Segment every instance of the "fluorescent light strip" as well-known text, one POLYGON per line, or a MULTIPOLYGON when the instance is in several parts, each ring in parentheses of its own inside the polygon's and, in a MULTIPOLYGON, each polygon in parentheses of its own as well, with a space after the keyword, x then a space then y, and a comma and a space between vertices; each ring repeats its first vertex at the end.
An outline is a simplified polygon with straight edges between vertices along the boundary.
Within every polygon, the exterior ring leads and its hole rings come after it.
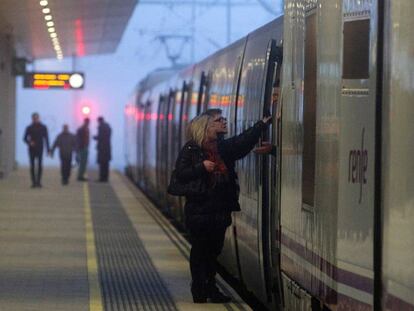
POLYGON ((46 20, 46 24, 48 28, 48 31, 52 41, 54 49, 55 49, 57 59, 61 60, 63 59, 63 55, 61 47, 59 41, 58 36, 54 27, 54 22, 52 21, 53 17, 52 17, 50 8, 47 8, 48 2, 47 0, 42 0, 38 3, 43 7, 42 12, 45 14, 44 19, 46 20))

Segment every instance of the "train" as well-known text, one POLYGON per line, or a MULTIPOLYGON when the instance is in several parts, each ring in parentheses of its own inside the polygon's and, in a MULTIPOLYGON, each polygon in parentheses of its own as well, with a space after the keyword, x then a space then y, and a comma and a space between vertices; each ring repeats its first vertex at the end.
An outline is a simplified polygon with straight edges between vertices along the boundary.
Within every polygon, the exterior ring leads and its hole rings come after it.
POLYGON ((168 69, 155 71, 138 84, 125 108, 125 151, 128 175, 163 210, 169 213, 180 224, 184 223, 183 198, 169 196, 166 191, 178 152, 186 141, 186 126, 192 118, 209 108, 220 108, 229 121, 229 136, 236 135, 266 115, 273 115, 272 124, 261 139, 277 146, 276 156, 251 153, 236 164, 239 178, 241 212, 232 213, 233 223, 227 230, 224 249, 219 259, 222 266, 270 310, 306 311, 313 310, 391 310, 414 310, 414 146, 412 139, 414 128, 414 41, 411 33, 414 28, 414 0, 285 0, 283 15, 196 64, 178 70, 168 69))

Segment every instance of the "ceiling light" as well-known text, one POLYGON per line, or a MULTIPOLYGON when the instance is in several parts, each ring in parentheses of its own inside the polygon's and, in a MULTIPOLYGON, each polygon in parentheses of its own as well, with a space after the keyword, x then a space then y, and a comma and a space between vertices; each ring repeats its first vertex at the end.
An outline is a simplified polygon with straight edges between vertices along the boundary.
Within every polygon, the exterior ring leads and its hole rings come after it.
POLYGON ((54 22, 52 21, 50 21, 45 24, 49 27, 53 27, 54 26, 54 22))
POLYGON ((55 28, 54 27, 50 27, 49 29, 48 27, 48 31, 51 33, 55 32, 55 28))
POLYGON ((42 12, 45 14, 49 14, 50 13, 50 9, 49 8, 46 8, 42 9, 42 12))
POLYGON ((57 38, 52 38, 52 42, 57 43, 59 43, 59 39, 57 38))
POLYGON ((48 1, 44 0, 43 0, 39 2, 41 6, 47 6, 48 5, 48 1))
POLYGON ((45 15, 44 17, 46 21, 48 21, 52 20, 52 15, 45 15))
POLYGON ((52 38, 56 38, 57 36, 57 34, 55 33, 50 33, 50 37, 52 38))

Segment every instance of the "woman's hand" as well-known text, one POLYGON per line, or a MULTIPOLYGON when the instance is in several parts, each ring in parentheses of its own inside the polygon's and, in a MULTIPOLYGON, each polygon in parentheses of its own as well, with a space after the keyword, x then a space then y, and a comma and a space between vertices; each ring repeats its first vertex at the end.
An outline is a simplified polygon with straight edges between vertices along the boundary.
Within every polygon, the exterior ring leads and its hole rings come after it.
POLYGON ((267 124, 271 123, 272 116, 270 115, 271 116, 264 117, 262 120, 263 123, 267 124))
POLYGON ((261 144, 261 146, 257 147, 252 151, 256 153, 257 154, 267 154, 271 153, 272 148, 272 144, 269 142, 263 141, 261 144))
POLYGON ((211 161, 207 160, 204 160, 203 163, 204 166, 208 173, 209 172, 213 172, 215 167, 215 163, 211 161))

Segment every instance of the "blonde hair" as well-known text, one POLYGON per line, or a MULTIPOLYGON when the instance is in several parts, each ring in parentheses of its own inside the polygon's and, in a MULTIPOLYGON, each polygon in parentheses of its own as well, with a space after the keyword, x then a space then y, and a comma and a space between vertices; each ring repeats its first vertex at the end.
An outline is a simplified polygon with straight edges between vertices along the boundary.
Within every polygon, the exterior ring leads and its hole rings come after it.
POLYGON ((193 140, 195 143, 201 147, 207 135, 207 129, 211 116, 204 114, 201 115, 196 117, 192 119, 187 128, 187 136, 189 140, 193 140))

